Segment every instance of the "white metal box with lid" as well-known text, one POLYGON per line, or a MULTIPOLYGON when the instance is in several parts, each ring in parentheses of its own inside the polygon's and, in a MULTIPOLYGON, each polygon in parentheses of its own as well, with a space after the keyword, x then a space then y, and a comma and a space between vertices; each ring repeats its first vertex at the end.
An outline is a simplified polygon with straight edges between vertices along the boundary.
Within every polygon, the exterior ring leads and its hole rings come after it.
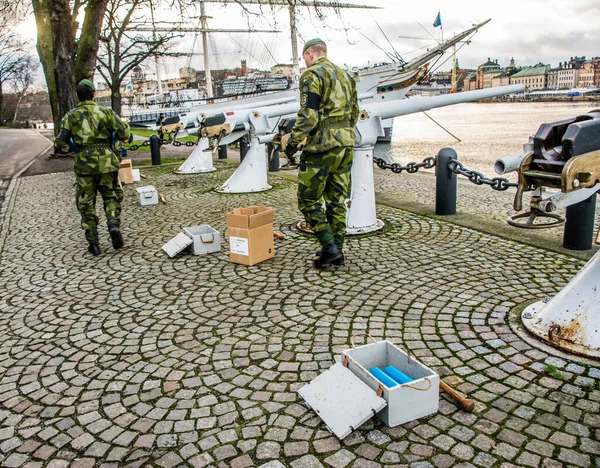
POLYGON ((437 412, 439 404, 439 376, 389 341, 385 340, 343 351, 339 362, 297 391, 308 404, 321 417, 329 429, 340 439, 344 438, 375 414, 388 426, 393 427, 437 412), (412 381, 389 388, 374 377, 369 370, 375 367, 383 369, 391 365, 413 378, 412 381))
POLYGON ((389 341, 384 340, 354 348, 342 352, 342 363, 362 381, 375 391, 381 392, 388 405, 376 415, 387 425, 393 427, 437 412, 439 405, 439 376, 432 370, 389 341), (393 366, 414 379, 412 381, 389 388, 377 380, 369 370, 375 367, 383 369, 389 366, 393 366))
POLYGON ((219 232, 208 225, 199 225, 201 226, 188 227, 184 227, 183 232, 194 242, 187 248, 195 255, 201 255, 210 253, 221 252, 221 240, 219 232))
POLYGON ((153 186, 143 186, 145 187, 140 187, 136 189, 136 194, 138 203, 142 206, 154 205, 158 204, 158 194, 156 190, 153 186))

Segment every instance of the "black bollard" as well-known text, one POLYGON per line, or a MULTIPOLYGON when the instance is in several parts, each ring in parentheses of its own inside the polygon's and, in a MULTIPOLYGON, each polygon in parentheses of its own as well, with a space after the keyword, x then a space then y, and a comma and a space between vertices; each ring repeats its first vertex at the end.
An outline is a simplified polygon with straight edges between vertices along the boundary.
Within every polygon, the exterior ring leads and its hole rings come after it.
POLYGON ((457 153, 451 148, 442 148, 438 153, 436 160, 436 166, 435 170, 436 176, 436 194, 435 211, 437 215, 452 215, 456 214, 457 187, 457 175, 449 169, 448 164, 451 159, 458 160, 457 153))
POLYGON ((596 206, 596 193, 589 198, 576 204, 567 207, 565 214, 566 221, 564 226, 563 239, 563 247, 570 250, 590 250, 592 246, 596 206))
POLYGON ((160 140, 157 135, 152 135, 149 140, 150 140, 150 148, 152 165, 161 165, 160 144, 160 140))
POLYGON ((248 152, 249 151, 250 143, 246 134, 239 140, 240 144, 240 163, 244 158, 248 152))
POLYGON ((227 146, 225 145, 220 145, 218 148, 218 159, 227 159, 228 154, 227 153, 227 146))
POLYGON ((269 164, 269 172, 278 172, 280 167, 279 151, 277 147, 271 143, 266 144, 267 153, 269 164))

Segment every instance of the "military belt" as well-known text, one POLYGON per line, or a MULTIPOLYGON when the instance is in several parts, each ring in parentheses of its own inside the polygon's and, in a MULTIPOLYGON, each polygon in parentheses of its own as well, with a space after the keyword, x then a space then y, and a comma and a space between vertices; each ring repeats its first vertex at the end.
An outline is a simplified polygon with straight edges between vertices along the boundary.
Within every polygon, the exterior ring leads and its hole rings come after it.
POLYGON ((351 126, 350 120, 346 119, 341 120, 335 119, 326 119, 317 125, 317 130, 331 129, 350 128, 351 126))
POLYGON ((88 150, 103 149, 110 149, 111 147, 110 143, 92 143, 94 144, 83 145, 81 146, 80 151, 88 150))

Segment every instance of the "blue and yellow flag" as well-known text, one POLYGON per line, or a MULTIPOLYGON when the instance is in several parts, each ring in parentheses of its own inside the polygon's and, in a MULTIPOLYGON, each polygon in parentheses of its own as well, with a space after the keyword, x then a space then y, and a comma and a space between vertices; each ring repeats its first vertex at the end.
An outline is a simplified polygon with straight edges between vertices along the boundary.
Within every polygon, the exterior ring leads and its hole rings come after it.
POLYGON ((439 11, 433 23, 433 26, 436 27, 442 26, 441 18, 440 13, 439 11))

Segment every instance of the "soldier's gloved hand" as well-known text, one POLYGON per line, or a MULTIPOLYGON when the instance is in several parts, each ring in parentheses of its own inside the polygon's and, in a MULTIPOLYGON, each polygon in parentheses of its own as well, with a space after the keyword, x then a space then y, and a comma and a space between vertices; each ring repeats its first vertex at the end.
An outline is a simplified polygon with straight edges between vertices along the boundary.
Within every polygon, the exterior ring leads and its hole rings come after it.
POLYGON ((133 142, 134 138, 134 136, 132 132, 130 132, 130 137, 129 135, 128 143, 131 144, 133 142))
POLYGON ((285 153, 288 160, 290 164, 296 164, 296 160, 294 155, 295 155, 297 151, 297 147, 289 144, 287 144, 285 149, 285 153))

